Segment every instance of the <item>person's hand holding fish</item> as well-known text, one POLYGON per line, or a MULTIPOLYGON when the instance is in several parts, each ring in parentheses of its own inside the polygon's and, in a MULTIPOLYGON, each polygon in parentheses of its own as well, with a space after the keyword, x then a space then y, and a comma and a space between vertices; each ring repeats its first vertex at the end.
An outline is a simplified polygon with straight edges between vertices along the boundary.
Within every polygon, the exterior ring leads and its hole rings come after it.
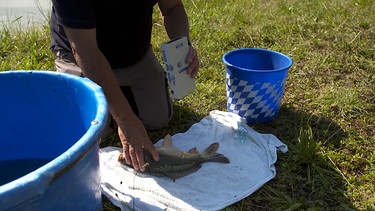
POLYGON ((145 129, 139 119, 135 116, 131 120, 118 124, 118 132, 123 148, 123 156, 126 163, 133 166, 135 170, 145 171, 144 151, 148 151, 152 156, 155 161, 159 161, 159 155, 154 146, 150 140, 145 129))
MULTIPOLYGON (((201 168, 201 163, 207 162, 230 163, 229 159, 223 155, 217 152, 219 146, 219 142, 215 142, 206 148, 203 152, 199 153, 196 147, 191 149, 186 152, 181 151, 173 147, 173 142, 171 137, 168 133, 164 139, 161 147, 157 147, 156 150, 160 159, 156 162, 152 155, 145 150, 144 156, 144 160, 146 163, 145 172, 163 174, 168 177, 175 181, 175 180, 188 175, 197 171, 201 168)), ((118 162, 130 166, 128 162, 126 162, 126 155, 123 153, 121 153, 118 158, 118 162)), ((136 170, 138 169, 132 167, 136 170)))

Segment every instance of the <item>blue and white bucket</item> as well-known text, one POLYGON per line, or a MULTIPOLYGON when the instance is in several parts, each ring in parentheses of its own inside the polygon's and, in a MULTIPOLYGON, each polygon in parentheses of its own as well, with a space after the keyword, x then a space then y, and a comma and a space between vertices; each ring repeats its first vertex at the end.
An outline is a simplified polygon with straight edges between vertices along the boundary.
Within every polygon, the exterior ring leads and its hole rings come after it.
POLYGON ((291 67, 293 62, 291 58, 281 53, 271 50, 255 48, 243 48, 227 52, 223 57, 223 61, 226 66, 226 79, 227 101, 227 110, 245 118, 248 123, 264 123, 274 120, 278 114, 282 98, 284 92, 284 88, 289 68, 291 67))

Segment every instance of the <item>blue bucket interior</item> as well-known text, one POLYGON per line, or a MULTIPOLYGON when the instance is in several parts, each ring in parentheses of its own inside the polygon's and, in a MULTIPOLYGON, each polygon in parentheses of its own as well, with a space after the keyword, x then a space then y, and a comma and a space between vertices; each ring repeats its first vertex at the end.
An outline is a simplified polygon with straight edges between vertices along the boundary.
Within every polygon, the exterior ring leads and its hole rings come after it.
POLYGON ((246 71, 256 71, 265 72, 263 71, 272 72, 285 70, 290 68, 292 64, 292 59, 285 55, 281 53, 274 51, 266 49, 252 48, 245 48, 241 49, 237 49, 224 54, 223 59, 225 65, 246 71))
MULTIPOLYGON (((104 128, 108 115, 105 97, 100 87, 88 79, 66 74, 49 71, 7 71, 0 73, 0 117, 0 167, 1 171, 0 178, 0 194, 3 199, 21 189, 20 180, 25 188, 39 185, 42 189, 62 173, 67 166, 72 166, 97 142, 104 128)), ((24 190, 25 196, 27 191, 24 190)), ((17 200, 16 196, 13 200, 17 200)))
POLYGON ((288 73, 288 69, 292 66, 292 59, 285 55, 281 53, 274 51, 265 49, 255 48, 243 48, 230 51, 223 56, 223 61, 226 66, 226 72, 231 75, 232 78, 236 78, 249 81, 253 83, 258 83, 282 80, 286 77, 288 73))
POLYGON ((89 129, 92 125, 91 122, 96 119, 99 102, 90 87, 80 79, 72 78, 68 75, 58 75, 49 73, 33 72, 11 72, 0 75, 0 109, 1 114, 0 123, 1 132, 0 135, 0 161, 9 160, 31 158, 38 158, 53 159, 60 155, 67 150, 79 140, 89 129))

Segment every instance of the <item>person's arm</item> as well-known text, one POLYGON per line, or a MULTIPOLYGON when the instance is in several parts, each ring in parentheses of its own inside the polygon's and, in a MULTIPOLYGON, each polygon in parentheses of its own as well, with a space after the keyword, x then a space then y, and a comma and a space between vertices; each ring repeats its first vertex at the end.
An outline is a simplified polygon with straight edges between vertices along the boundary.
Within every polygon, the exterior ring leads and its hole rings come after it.
MULTIPOLYGON (((183 3, 179 0, 158 0, 158 4, 162 14, 165 27, 170 40, 179 36, 186 36, 190 41, 189 32, 189 26, 188 19, 183 3)), ((194 78, 197 74, 199 69, 199 63, 197 51, 191 46, 190 47, 188 58, 189 66, 187 72, 190 76, 194 78)))
POLYGON ((101 86, 103 90, 107 100, 110 112, 118 125, 118 133, 122 144, 126 162, 133 165, 134 169, 143 171, 145 170, 144 163, 143 150, 149 150, 155 160, 159 159, 158 154, 149 138, 143 125, 137 116, 133 113, 129 104, 123 94, 119 86, 111 68, 108 62, 98 47, 96 39, 96 29, 75 29, 63 27, 70 42, 74 56, 84 75, 101 86))

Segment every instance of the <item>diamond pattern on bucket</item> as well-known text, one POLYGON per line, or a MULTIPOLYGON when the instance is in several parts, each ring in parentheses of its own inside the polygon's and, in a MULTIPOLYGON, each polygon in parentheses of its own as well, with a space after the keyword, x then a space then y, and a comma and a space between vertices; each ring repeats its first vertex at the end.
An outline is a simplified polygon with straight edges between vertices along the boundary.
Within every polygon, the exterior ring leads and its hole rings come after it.
POLYGON ((227 72, 226 77, 227 99, 227 108, 229 112, 235 113, 245 118, 248 123, 263 122, 269 121, 273 119, 277 116, 282 98, 284 89, 285 79, 283 80, 261 83, 251 83, 247 81, 232 77, 227 72))

